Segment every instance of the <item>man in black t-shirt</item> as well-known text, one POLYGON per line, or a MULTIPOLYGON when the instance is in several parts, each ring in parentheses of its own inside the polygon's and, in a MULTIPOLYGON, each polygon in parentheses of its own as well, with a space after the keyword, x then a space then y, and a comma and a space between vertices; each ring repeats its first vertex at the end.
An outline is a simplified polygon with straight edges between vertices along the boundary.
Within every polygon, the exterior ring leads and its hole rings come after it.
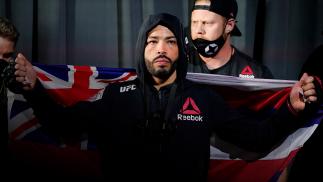
POLYGON ((255 61, 249 56, 240 51, 231 44, 231 36, 241 36, 241 31, 237 28, 235 19, 236 17, 238 8, 235 0, 196 0, 191 13, 190 30, 187 31, 186 44, 188 52, 188 57, 189 61, 188 68, 188 72, 194 72, 216 74, 235 76, 245 78, 273 78, 273 75, 267 67, 255 61))

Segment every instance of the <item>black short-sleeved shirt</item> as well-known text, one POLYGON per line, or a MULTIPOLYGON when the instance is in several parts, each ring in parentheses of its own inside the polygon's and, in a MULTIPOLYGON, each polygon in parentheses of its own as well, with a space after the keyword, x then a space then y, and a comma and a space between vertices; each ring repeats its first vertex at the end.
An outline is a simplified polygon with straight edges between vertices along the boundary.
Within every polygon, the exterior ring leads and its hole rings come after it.
POLYGON ((216 74, 235 76, 243 78, 266 78, 271 79, 273 78, 273 74, 271 72, 266 66, 259 63, 254 60, 249 56, 234 48, 235 50, 229 61, 224 65, 221 67, 216 69, 210 70, 207 67, 200 57, 194 49, 191 49, 189 54, 189 58, 188 71, 191 72, 203 73, 216 74))

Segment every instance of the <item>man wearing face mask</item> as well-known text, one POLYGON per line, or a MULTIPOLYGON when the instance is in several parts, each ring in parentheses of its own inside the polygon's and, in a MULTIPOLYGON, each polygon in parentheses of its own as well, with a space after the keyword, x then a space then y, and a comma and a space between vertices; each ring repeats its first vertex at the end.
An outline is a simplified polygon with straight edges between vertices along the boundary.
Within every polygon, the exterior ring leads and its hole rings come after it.
MULTIPOLYGON (((270 79, 274 78, 270 70, 264 65, 256 61, 233 46, 231 40, 233 36, 240 36, 242 35, 237 26, 236 18, 238 10, 238 6, 236 0, 195 0, 191 13, 190 26, 187 32, 186 45, 188 56, 188 71, 192 72, 214 74, 226 75, 244 78, 265 78, 270 79)), ((214 176, 210 175, 208 180, 225 181, 229 181, 235 178, 221 176, 221 180, 216 175, 214 176)), ((242 166, 239 170, 235 169, 237 173, 243 175, 247 174, 242 166)), ((262 177, 258 178, 255 178, 254 181, 267 181, 262 177)), ((247 164, 247 165, 252 167, 253 163, 247 164)), ((232 170, 233 168, 228 167, 227 169, 232 170)), ((213 169, 218 171, 218 168, 213 169)))
POLYGON ((245 78, 273 78, 273 75, 267 67, 255 61, 250 57, 239 50, 231 44, 231 36, 241 36, 241 31, 237 28, 235 19, 237 14, 238 8, 236 0, 196 0, 191 13, 190 29, 186 41, 188 49, 188 56, 189 60, 188 69, 189 72, 194 72, 216 74, 235 76, 245 78))

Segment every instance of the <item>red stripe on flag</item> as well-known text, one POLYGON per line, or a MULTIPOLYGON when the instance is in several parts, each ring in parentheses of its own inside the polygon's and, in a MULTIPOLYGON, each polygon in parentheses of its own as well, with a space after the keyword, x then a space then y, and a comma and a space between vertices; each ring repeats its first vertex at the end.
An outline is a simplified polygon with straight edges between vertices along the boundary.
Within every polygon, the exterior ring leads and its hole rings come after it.
POLYGON ((74 77, 74 81, 73 88, 78 89, 88 89, 90 80, 89 79, 93 73, 91 69, 91 67, 87 66, 74 66, 75 70, 74 77))
POLYGON ((122 81, 127 81, 129 78, 137 75, 135 72, 130 72, 127 74, 128 75, 124 77, 119 80, 119 82, 122 81))
POLYGON ((97 94, 101 89, 91 89, 89 88, 90 82, 90 77, 92 76, 93 72, 89 66, 74 66, 75 71, 73 70, 74 77, 73 81, 72 86, 71 88, 61 89, 48 89, 47 92, 51 95, 60 103, 67 106, 83 100, 87 100, 97 94))
POLYGON ((38 122, 37 118, 33 117, 35 118, 33 118, 30 120, 26 122, 25 122, 22 124, 9 134, 9 138, 13 140, 14 140, 20 135, 28 129, 29 129, 37 124, 38 124, 38 122))
POLYGON ((213 86, 217 93, 224 97, 224 98, 228 103, 231 106, 235 108, 244 107, 246 107, 252 110, 257 111, 258 111, 266 107, 271 107, 275 109, 277 109, 285 102, 289 95, 291 88, 287 88, 279 90, 270 90, 252 91, 248 91, 240 90, 235 88, 222 86, 213 86))
POLYGON ((103 83, 107 83, 122 82, 127 81, 132 77, 136 76, 136 73, 134 72, 128 72, 126 76, 123 77, 118 79, 119 80, 100 80, 97 82, 103 83))
POLYGON ((45 81, 51 81, 51 79, 47 77, 44 73, 37 72, 37 76, 40 80, 45 81))
POLYGON ((274 109, 278 109, 283 103, 285 103, 287 98, 288 98, 291 88, 286 88, 275 92, 270 96, 268 97, 265 97, 263 101, 258 103, 258 104, 254 105, 256 106, 251 107, 251 109, 257 111, 267 106, 272 105, 274 109))
POLYGON ((243 182, 263 182, 270 181, 274 177, 281 173, 288 165, 296 154, 298 150, 294 150, 285 158, 281 159, 263 160, 259 160, 252 162, 247 162, 243 160, 211 160, 210 165, 208 179, 209 182, 238 182, 236 181, 243 182))

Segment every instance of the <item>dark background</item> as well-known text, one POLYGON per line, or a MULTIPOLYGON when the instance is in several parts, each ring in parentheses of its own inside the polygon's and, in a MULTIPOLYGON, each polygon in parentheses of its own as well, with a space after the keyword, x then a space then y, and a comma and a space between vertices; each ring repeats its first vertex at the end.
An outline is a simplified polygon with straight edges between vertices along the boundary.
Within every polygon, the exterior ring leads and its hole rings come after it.
MULTIPOLYGON (((12 20, 22 34, 18 45, 18 50, 25 54, 29 60, 40 63, 53 64, 67 64, 115 67, 134 67, 134 49, 138 31, 143 20, 148 14, 159 12, 168 12, 178 16, 187 26, 192 0, 0 0, 0 15, 12 20)), ((239 7, 238 18, 238 26, 244 36, 235 38, 233 42, 240 49, 269 67, 277 79, 296 79, 303 63, 308 56, 323 40, 321 33, 323 29, 323 1, 319 0, 237 0, 239 7)))

